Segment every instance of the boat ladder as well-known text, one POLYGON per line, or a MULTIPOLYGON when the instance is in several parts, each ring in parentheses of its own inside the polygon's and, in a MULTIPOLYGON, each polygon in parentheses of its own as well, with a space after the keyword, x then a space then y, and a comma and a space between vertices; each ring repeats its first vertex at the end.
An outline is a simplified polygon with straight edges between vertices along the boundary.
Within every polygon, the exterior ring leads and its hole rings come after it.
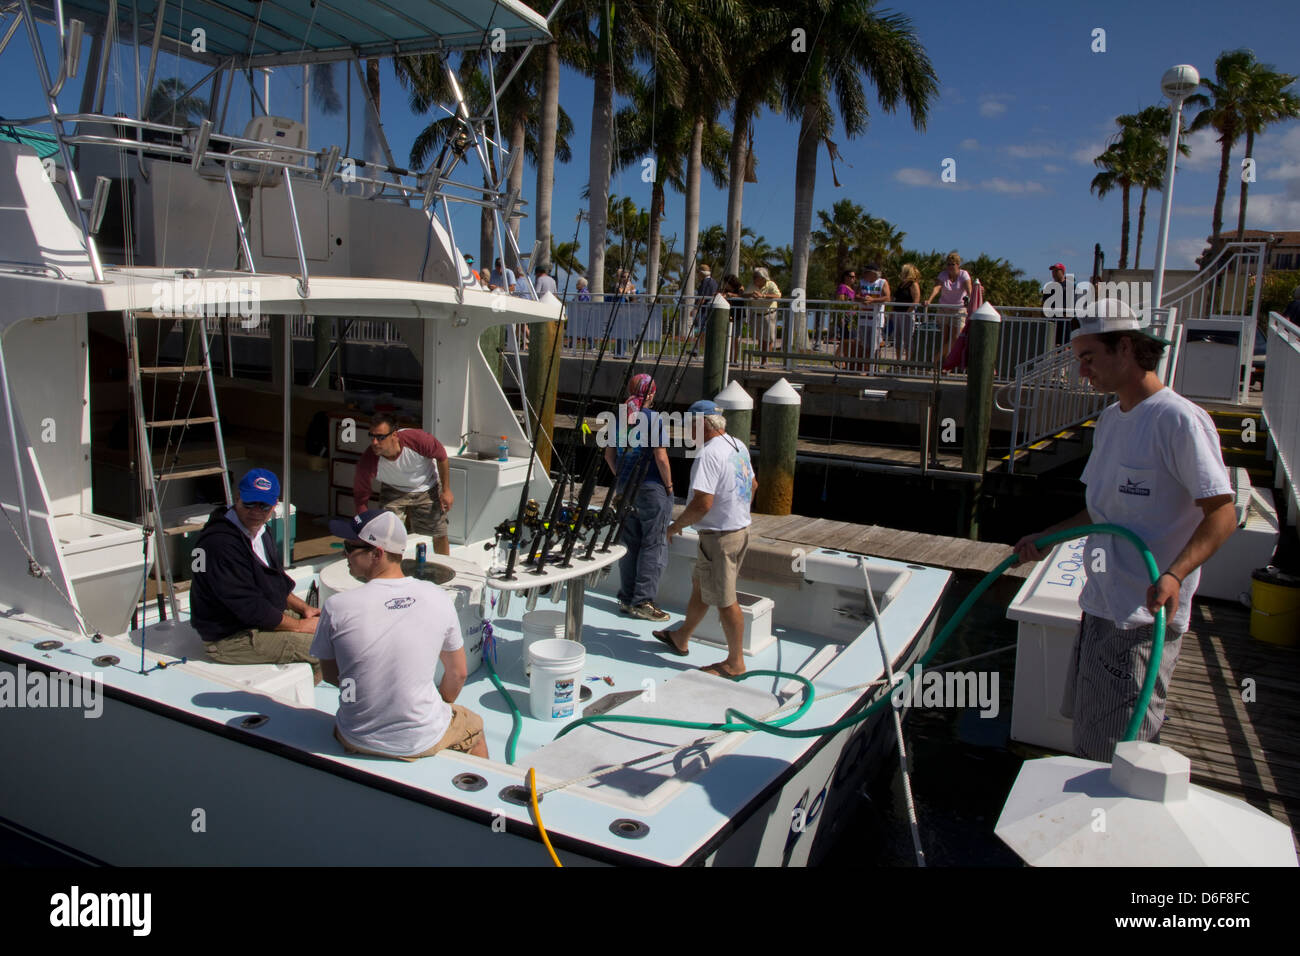
POLYGON ((212 367, 206 317, 130 309, 123 313, 136 441, 137 477, 140 486, 142 521, 146 534, 161 534, 155 542, 153 568, 159 595, 166 594, 173 620, 179 620, 172 569, 162 545, 162 536, 185 533, 196 529, 190 523, 168 528, 163 519, 163 503, 169 481, 220 475, 227 507, 233 503, 212 367), (153 365, 141 365, 138 331, 142 322, 160 322, 157 338, 159 346, 176 321, 180 323, 185 345, 180 364, 164 364, 155 356, 153 365), (180 448, 190 426, 212 426, 215 436, 215 460, 205 452, 203 460, 182 461, 180 448), (170 413, 159 411, 159 382, 164 379, 174 380, 175 390, 170 413), (162 453, 156 461, 154 433, 166 430, 162 453), (194 407, 206 385, 208 413, 194 407), (146 380, 154 383, 146 399, 146 380))

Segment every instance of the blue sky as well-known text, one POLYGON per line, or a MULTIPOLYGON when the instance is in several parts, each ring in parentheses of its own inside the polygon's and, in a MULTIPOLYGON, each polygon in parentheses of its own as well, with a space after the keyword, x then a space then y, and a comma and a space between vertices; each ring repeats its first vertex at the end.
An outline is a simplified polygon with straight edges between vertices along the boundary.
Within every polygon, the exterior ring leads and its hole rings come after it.
MULTIPOLYGON (((967 260, 983 252, 1008 259, 1029 277, 1047 279, 1047 265, 1060 259, 1081 276, 1090 271, 1093 244, 1100 241, 1109 267, 1119 263, 1120 199, 1117 192, 1100 201, 1089 192, 1094 157, 1103 150, 1117 115, 1161 102, 1159 79, 1167 66, 1188 62, 1208 76, 1220 51, 1246 46, 1277 69, 1298 73, 1295 0, 1257 0, 1251 3, 1093 2, 1046 5, 1015 2, 938 3, 882 3, 880 8, 909 15, 936 69, 941 86, 924 133, 915 131, 906 115, 887 115, 874 104, 867 132, 854 140, 832 133, 844 159, 836 168, 843 187, 835 188, 824 148, 820 156, 815 208, 827 209, 847 197, 906 232, 905 245, 923 250, 956 248, 967 260), (956 183, 940 181, 944 160, 956 160, 956 183), (1092 52, 1094 29, 1105 30, 1105 53, 1092 52)), ((745 187, 744 223, 774 246, 791 244, 796 125, 768 112, 755 125, 759 183, 745 187)), ((1250 189, 1248 228, 1300 230, 1300 121, 1272 127, 1256 141, 1257 181, 1250 189)), ((1189 268, 1209 233, 1220 150, 1211 132, 1191 137, 1192 156, 1179 164, 1172 221, 1169 268, 1189 268)), ((560 100, 575 122, 572 163, 557 168, 553 227, 558 240, 571 240, 586 175, 592 83, 565 69, 560 100)), ((24 32, 20 30, 0 64, 4 116, 27 116, 43 111, 24 32)), ((405 162, 411 142, 429 118, 412 116, 390 71, 384 74, 383 120, 399 164, 405 162)), ((272 80, 272 113, 301 117, 301 72, 282 68, 272 80)), ((611 189, 648 207, 650 191, 637 166, 616 174, 611 189)), ((344 120, 312 113, 312 145, 344 141, 344 120)), ((701 199, 701 226, 723 221, 727 194, 706 183, 701 199)), ((113 64, 123 81, 122 93, 111 92, 107 108, 134 111, 130 61, 125 57, 113 64)), ((663 233, 681 245, 684 199, 669 191, 663 233)), ((1236 228, 1238 169, 1245 143, 1236 148, 1224 215, 1225 227, 1236 228)), ((1160 196, 1151 194, 1141 265, 1153 263, 1160 196)), ((239 132, 248 114, 247 87, 238 80, 228 128, 239 132)), ((352 153, 361 154, 360 97, 353 78, 352 153)), ((475 215, 456 218, 457 237, 476 236, 475 215)), ((525 175, 525 198, 535 197, 536 174, 530 166, 525 175)), ((76 110, 75 89, 60 98, 60 109, 76 110)), ((522 247, 531 247, 531 220, 524 220, 522 247)), ((163 58, 160 77, 177 70, 176 61, 163 58)), ((181 67, 183 77, 198 78, 189 64, 181 67)), ((1133 192, 1134 241, 1138 194, 1133 192)), ((344 73, 336 67, 341 94, 344 73)))

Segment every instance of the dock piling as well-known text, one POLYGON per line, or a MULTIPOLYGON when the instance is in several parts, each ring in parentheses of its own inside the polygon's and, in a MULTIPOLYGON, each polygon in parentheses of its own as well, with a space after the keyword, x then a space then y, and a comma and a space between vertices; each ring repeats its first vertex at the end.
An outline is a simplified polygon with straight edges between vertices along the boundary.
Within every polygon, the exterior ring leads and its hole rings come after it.
MULTIPOLYGON (((984 303, 970 315, 965 429, 963 447, 963 470, 984 475, 992 413, 992 402, 995 383, 995 363, 998 352, 1001 316, 990 304, 984 303)), ((970 487, 966 512, 968 536, 976 540, 978 533, 978 511, 983 485, 982 477, 970 487)))
POLYGON ((791 515, 799 422, 801 409, 801 397, 783 376, 762 396, 763 408, 760 423, 758 485, 753 511, 764 514, 791 515))
POLYGON ((728 334, 730 323, 730 305, 722 295, 716 295, 712 301, 705 331, 703 395, 715 395, 722 391, 726 383, 728 358, 727 354, 728 334))

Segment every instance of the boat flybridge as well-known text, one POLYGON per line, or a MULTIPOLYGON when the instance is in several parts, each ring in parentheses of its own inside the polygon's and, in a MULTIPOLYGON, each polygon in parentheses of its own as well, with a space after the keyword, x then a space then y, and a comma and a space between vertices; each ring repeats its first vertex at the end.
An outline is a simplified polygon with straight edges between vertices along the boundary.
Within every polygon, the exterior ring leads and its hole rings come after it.
MULTIPOLYGON (((238 137, 220 129, 233 81, 264 65, 320 63, 372 55, 429 54, 546 42, 546 20, 515 1, 260 2, 254 21, 229 4, 151 0, 36 4, 23 0, 4 42, 25 26, 48 107, 47 159, 22 135, 0 143, 0 419, 0 757, 9 784, 0 790, 0 822, 91 860, 117 864, 546 864, 541 824, 565 863, 799 864, 817 860, 834 841, 868 770, 885 749, 887 720, 847 721, 888 693, 888 670, 904 671, 931 642, 948 572, 823 550, 799 556, 760 541, 752 546, 741 580, 748 671, 770 672, 734 683, 696 670, 720 655, 716 617, 684 659, 666 654, 646 621, 619 615, 611 569, 624 550, 571 516, 572 559, 507 565, 510 548, 496 546, 527 498, 546 502, 555 485, 536 465, 532 419, 514 410, 479 342, 485 331, 560 319, 560 303, 494 296, 473 284, 454 239, 452 206, 468 202, 492 213, 499 254, 518 257, 507 223, 520 201, 505 183, 510 160, 494 122, 455 103, 456 130, 438 160, 423 174, 311 147, 293 120, 258 115, 238 137), (472 672, 458 701, 484 717, 489 759, 449 752, 412 763, 344 754, 332 733, 340 690, 313 681, 307 664, 228 666, 209 662, 188 620, 187 592, 174 581, 168 506, 229 504, 230 476, 263 465, 282 475, 281 547, 301 596, 355 587, 336 551, 293 560, 293 509, 316 496, 315 513, 351 513, 351 499, 330 498, 296 445, 304 410, 335 402, 334 428, 351 421, 341 390, 294 384, 290 328, 305 318, 392 322, 422 369, 418 419, 452 454, 451 554, 415 568, 453 594, 472 672), (100 112, 112 54, 147 60, 150 90, 161 46, 190 55, 191 29, 204 25, 212 94, 207 120, 183 126, 100 112), (585 660, 572 703, 582 725, 531 708, 521 646, 546 630, 580 646, 585 660), (232 377, 229 352, 218 376, 213 318, 263 327, 280 367, 278 389, 232 377), (59 111, 59 91, 76 75, 82 35, 93 37, 80 114, 59 111), (174 447, 173 430, 202 433, 217 463, 201 468, 174 447), (793 729, 835 727, 809 736, 735 731, 735 712, 793 729), (178 363, 163 364, 164 342, 189 325, 178 363), (197 414, 174 382, 186 378, 212 408, 197 414), (466 185, 452 176, 478 161, 484 181, 466 185), (233 448, 237 429, 261 434, 233 448), (41 44, 58 49, 51 70, 41 44), (536 806, 525 780, 535 770, 536 806)), ((658 602, 679 614, 689 596, 696 537, 674 539, 658 602)))

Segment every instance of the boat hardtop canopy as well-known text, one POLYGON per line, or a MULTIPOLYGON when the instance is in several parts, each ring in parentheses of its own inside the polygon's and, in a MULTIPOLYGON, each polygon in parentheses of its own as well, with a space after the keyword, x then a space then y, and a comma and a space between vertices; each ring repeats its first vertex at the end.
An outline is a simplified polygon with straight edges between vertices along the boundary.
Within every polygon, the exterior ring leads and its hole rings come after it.
MULTIPOLYGON (((226 0, 138 0, 134 3, 105 0, 74 0, 63 4, 64 16, 102 23, 115 11, 120 36, 131 36, 137 10, 141 41, 151 41, 157 28, 176 55, 210 64, 244 68, 321 63, 363 57, 382 57, 479 48, 500 39, 507 47, 549 40, 545 17, 517 0, 266 0, 256 3, 226 0), (204 30, 203 51, 194 50, 194 29, 204 30)), ((54 2, 32 4, 39 17, 54 20, 54 2)))

